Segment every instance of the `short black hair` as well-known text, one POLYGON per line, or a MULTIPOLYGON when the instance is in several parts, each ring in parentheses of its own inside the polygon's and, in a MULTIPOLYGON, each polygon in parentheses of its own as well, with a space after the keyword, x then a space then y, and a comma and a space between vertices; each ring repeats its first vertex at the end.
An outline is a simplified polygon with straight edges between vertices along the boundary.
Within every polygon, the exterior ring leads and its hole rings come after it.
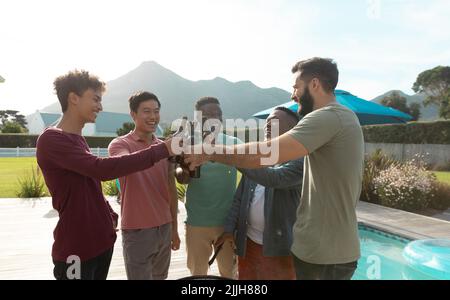
POLYGON ((297 123, 300 121, 300 118, 298 114, 288 108, 281 106, 277 107, 273 110, 280 110, 286 113, 290 116, 295 119, 297 123))
POLYGON ((96 76, 89 74, 89 72, 84 70, 73 70, 64 75, 57 77, 54 81, 54 90, 55 90, 62 109, 63 114, 67 110, 68 106, 68 98, 70 93, 72 92, 81 97, 84 92, 91 88, 95 91, 100 91, 103 93, 105 90, 105 83, 96 76))
POLYGON ((323 58, 316 57, 298 62, 292 67, 292 73, 301 72, 301 78, 308 81, 314 78, 318 78, 322 86, 325 91, 330 93, 334 91, 338 83, 339 73, 337 65, 333 60, 328 58, 323 58))
POLYGON ((195 104, 195 108, 197 111, 199 110, 201 106, 208 104, 215 104, 220 105, 220 103, 218 99, 214 97, 203 97, 198 100, 197 100, 195 104))
POLYGON ((155 94, 148 92, 144 91, 140 91, 132 95, 129 99, 129 104, 130 110, 136 113, 137 113, 140 103, 151 100, 155 101, 158 103, 158 107, 161 108, 161 104, 159 100, 155 94))

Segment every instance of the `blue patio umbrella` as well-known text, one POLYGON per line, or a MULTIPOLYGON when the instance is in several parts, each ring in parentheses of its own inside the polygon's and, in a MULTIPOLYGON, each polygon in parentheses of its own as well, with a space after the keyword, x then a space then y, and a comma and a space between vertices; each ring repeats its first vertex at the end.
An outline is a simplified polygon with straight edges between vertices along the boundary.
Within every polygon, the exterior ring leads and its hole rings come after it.
MULTIPOLYGON (((398 110, 375 103, 370 101, 364 100, 353 95, 346 91, 340 90, 336 90, 335 93, 337 102, 345 106, 355 112, 359 119, 361 125, 387 124, 400 123, 405 123, 413 119, 411 116, 398 110)), ((291 100, 290 102, 284 103, 254 114, 253 117, 264 119, 278 106, 283 106, 288 108, 295 112, 298 110, 298 104, 291 100)))

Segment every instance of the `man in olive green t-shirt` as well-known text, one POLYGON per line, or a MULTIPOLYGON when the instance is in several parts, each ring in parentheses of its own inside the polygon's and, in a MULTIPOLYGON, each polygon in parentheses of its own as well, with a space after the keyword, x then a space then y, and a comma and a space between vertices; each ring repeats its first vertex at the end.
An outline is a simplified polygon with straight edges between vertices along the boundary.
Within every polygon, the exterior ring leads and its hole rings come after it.
POLYGON ((270 145, 267 141, 258 143, 258 154, 249 154, 251 149, 255 149, 255 144, 244 144, 225 148, 222 153, 187 155, 186 160, 192 169, 206 161, 214 161, 242 168, 259 168, 263 163, 263 159, 274 156, 261 150, 270 147, 278 150, 277 164, 305 156, 303 191, 297 214, 297 220, 293 229, 293 245, 291 249, 294 257, 297 279, 351 279, 356 269, 360 253, 356 212, 356 204, 361 191, 364 155, 364 144, 362 132, 357 116, 350 110, 336 102, 334 91, 337 85, 339 72, 335 63, 331 59, 313 58, 296 63, 292 70, 295 75, 292 99, 299 104, 299 114, 305 116, 293 129, 277 138, 273 138, 270 145))
MULTIPOLYGON (((214 244, 223 232, 225 220, 231 206, 236 188, 237 172, 235 168, 223 164, 210 162, 201 167, 200 178, 189 178, 185 171, 182 175, 177 175, 177 180, 181 183, 187 183, 186 204, 187 217, 186 222, 186 239, 187 265, 192 275, 197 276, 207 275, 209 267, 208 262, 214 249, 214 244)), ((230 244, 225 244, 217 254, 217 264, 221 276, 232 279, 236 277, 237 265, 234 250, 230 244)), ((210 120, 222 121, 222 112, 218 99, 211 97, 203 97, 196 102, 195 109, 203 114, 203 122, 210 120)), ((235 138, 218 132, 214 145, 235 145, 239 141, 235 138)))

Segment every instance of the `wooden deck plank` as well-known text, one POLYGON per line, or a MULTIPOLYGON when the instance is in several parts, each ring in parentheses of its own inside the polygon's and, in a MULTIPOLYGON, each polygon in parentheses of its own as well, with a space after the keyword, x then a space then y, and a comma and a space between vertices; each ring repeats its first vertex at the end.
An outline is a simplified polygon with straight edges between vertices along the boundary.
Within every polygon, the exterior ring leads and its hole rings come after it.
MULTIPOLYGON (((0 199, 0 280, 5 279, 53 279, 52 271, 53 265, 50 254, 53 241, 53 230, 57 221, 57 214, 52 210, 50 198, 43 198, 38 200, 0 199)), ((180 202, 180 213, 178 218, 181 243, 180 250, 172 252, 172 256, 168 279, 178 279, 191 275, 186 266, 186 257, 184 231, 184 222, 186 214, 184 207, 180 202)), ((118 234, 110 269, 108 279, 126 279, 126 275, 123 260, 121 234, 118 234)), ((219 275, 217 266, 215 263, 210 270, 210 274, 219 275)), ((112 200, 111 204, 115 211, 119 212, 119 205, 112 200)))

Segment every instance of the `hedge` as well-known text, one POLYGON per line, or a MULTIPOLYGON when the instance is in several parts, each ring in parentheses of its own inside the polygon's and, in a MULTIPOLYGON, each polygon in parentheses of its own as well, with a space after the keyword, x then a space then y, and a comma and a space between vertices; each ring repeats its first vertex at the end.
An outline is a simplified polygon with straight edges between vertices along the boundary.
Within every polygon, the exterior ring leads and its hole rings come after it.
MULTIPOLYGON (((424 122, 413 122, 406 124, 384 125, 378 125, 364 126, 363 130, 365 141, 369 143, 389 143, 412 144, 450 144, 450 120, 448 121, 424 122)), ((0 134, 0 148, 13 148, 17 147, 28 148, 35 148, 36 142, 38 135, 16 134, 0 134)), ((98 147, 103 148, 107 148, 109 144, 115 137, 96 137, 90 136, 85 138, 89 146, 94 148, 98 147)), ((248 129, 246 129, 246 140, 248 140, 249 134, 248 129)), ((235 130, 234 135, 238 135, 238 131, 242 131, 243 129, 235 130)))
MULTIPOLYGON (((14 148, 18 147, 25 148, 35 148, 38 135, 16 134, 0 134, 0 148, 14 148)), ((97 148, 98 147, 103 148, 107 148, 109 144, 115 137, 105 137, 87 136, 85 138, 89 146, 93 148, 97 148)))
POLYGON ((385 125, 378 125, 364 126, 363 130, 365 141, 369 143, 389 143, 412 144, 450 144, 450 121, 437 121, 435 122, 413 122, 405 124, 385 125))
POLYGON ((0 148, 14 148, 18 147, 25 148, 34 148, 36 145, 36 141, 38 137, 38 135, 16 134, 0 134, 0 148))

